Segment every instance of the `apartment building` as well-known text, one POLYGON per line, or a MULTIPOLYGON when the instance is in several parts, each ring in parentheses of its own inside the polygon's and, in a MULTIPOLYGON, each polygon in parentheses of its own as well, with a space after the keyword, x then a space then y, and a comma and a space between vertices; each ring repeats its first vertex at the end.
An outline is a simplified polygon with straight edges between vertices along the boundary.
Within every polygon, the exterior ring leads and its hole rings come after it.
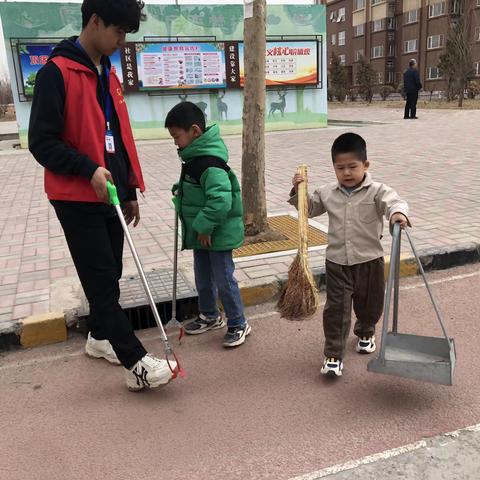
POLYGON ((357 61, 363 55, 376 70, 378 84, 396 86, 401 82, 403 73, 412 57, 417 60, 424 89, 428 91, 446 90, 446 82, 438 68, 439 57, 445 50, 449 25, 461 16, 468 14, 471 20, 469 36, 476 75, 480 78, 480 0, 327 0, 327 41, 329 53, 335 52, 346 66, 350 80, 355 84, 357 61))

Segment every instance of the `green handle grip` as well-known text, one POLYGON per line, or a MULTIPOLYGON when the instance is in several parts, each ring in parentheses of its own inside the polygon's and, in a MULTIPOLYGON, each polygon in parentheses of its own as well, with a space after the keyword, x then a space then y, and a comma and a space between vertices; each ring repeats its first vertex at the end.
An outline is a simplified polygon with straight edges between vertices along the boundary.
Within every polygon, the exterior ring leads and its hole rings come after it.
POLYGON ((120 205, 120 202, 118 197, 117 190, 114 184, 107 180, 107 189, 109 196, 110 203, 115 206, 120 205))

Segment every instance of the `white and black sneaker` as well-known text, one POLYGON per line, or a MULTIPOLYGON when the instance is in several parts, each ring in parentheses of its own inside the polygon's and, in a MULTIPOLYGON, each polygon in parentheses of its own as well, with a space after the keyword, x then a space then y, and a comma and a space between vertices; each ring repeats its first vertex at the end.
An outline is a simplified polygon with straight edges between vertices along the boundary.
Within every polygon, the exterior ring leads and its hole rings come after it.
POLYGON ((342 376, 343 364, 342 360, 332 357, 326 357, 323 366, 321 370, 321 374, 330 376, 334 377, 338 377, 342 376))
MULTIPOLYGON (((127 386, 130 391, 138 391, 147 388, 155 388, 169 383, 173 379, 173 374, 166 360, 157 358, 150 354, 147 354, 130 369, 124 369, 127 386)), ((170 366, 174 371, 177 365, 175 361, 170 361, 170 366)))
POLYGON ((246 337, 251 333, 251 328, 249 324, 245 322, 245 325, 237 327, 229 327, 227 333, 224 337, 223 343, 224 347, 236 347, 242 345, 245 341, 246 337))
POLYGON ((216 318, 209 318, 202 314, 200 314, 197 319, 185 325, 184 330, 186 334, 193 335, 201 334, 211 330, 216 330, 225 327, 225 321, 220 313, 216 318))
POLYGON ((372 337, 359 337, 358 340, 356 347, 356 351, 361 354, 369 354, 375 352, 376 348, 375 340, 375 336, 370 336, 372 337))
POLYGON ((108 340, 98 340, 92 337, 91 333, 89 331, 87 341, 85 347, 85 352, 87 356, 94 358, 102 358, 106 360, 110 363, 115 365, 119 365, 121 364, 117 357, 117 356, 108 340))

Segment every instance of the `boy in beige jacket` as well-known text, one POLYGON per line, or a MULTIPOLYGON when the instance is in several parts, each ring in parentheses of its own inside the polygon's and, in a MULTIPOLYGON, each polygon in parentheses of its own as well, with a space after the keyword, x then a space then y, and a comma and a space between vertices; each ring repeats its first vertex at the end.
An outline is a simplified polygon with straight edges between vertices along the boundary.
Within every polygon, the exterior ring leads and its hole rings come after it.
MULTIPOLYGON (((326 269, 327 299, 323 314, 325 341, 324 353, 325 358, 321 373, 336 376, 342 375, 346 343, 350 331, 352 303, 357 320, 353 331, 358 338, 356 352, 367 354, 375 351, 375 327, 383 312, 385 287, 383 249, 381 243, 384 215, 390 224, 399 223, 403 229, 408 225, 408 206, 393 189, 384 184, 374 182, 368 172, 369 165, 365 140, 355 133, 346 133, 336 139, 331 150, 334 169, 338 182, 328 184, 315 191, 308 199, 308 213, 310 218, 322 215, 327 212, 329 216, 329 241, 326 253, 326 269)), ((297 187, 304 179, 298 173, 293 179, 294 186, 289 203, 297 207, 297 187)))

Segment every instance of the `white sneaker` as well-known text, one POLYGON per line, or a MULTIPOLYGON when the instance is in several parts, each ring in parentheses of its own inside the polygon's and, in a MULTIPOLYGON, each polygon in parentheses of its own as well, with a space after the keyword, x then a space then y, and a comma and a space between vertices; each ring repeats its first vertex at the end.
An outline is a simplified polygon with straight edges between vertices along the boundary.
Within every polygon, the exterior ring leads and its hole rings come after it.
POLYGON ((356 351, 361 354, 369 354, 375 352, 376 348, 375 340, 375 336, 370 336, 372 337, 359 337, 358 340, 356 347, 356 351))
MULTIPOLYGON (((157 358, 150 354, 147 354, 139 361, 135 365, 132 369, 124 369, 127 386, 130 391, 139 391, 146 387, 151 388, 155 388, 167 384, 172 380, 173 376, 172 372, 166 360, 157 358)), ((174 371, 177 365, 175 361, 170 361, 170 366, 174 371)))
POLYGON ((338 377, 342 376, 343 364, 342 360, 331 357, 329 358, 326 357, 323 366, 321 370, 321 374, 332 376, 336 376, 338 377))
POLYGON ((117 356, 108 340, 97 340, 91 336, 89 332, 85 348, 85 352, 87 356, 94 358, 102 358, 115 365, 121 365, 121 363, 118 359, 117 356))

